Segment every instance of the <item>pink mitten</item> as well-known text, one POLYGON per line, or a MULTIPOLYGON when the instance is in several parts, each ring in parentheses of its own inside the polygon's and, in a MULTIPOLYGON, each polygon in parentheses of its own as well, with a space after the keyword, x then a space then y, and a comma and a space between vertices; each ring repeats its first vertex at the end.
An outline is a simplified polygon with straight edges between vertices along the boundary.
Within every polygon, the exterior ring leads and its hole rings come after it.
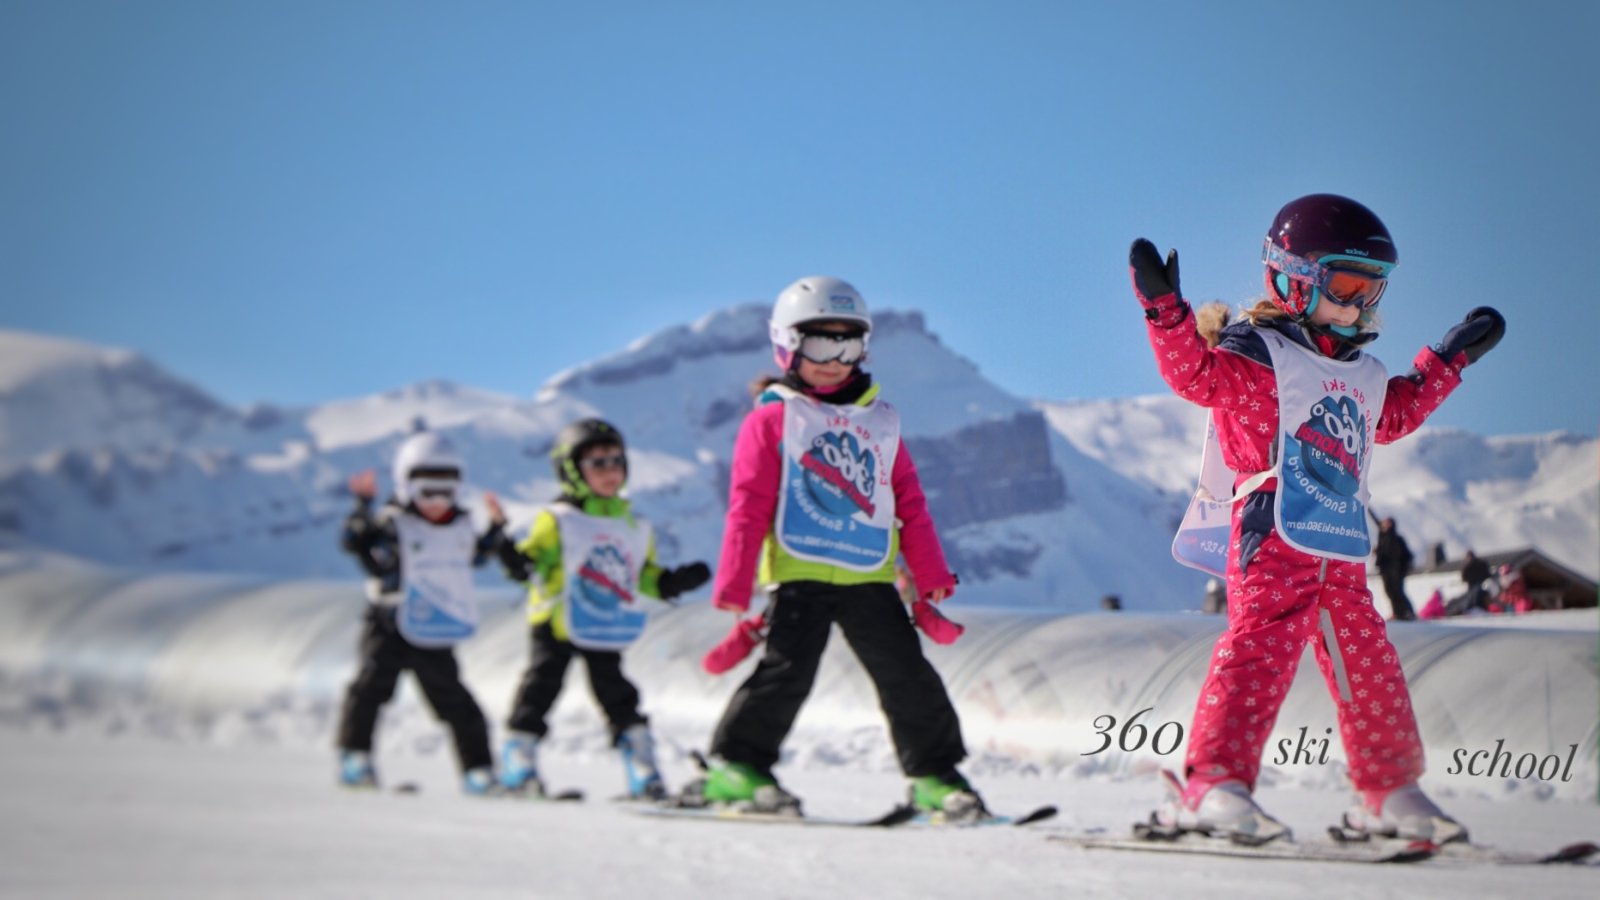
POLYGON ((703 657, 702 666, 709 674, 718 675, 731 669, 746 658, 766 637, 766 623, 760 615, 738 621, 730 633, 703 657))
POLYGON ((915 623, 931 640, 940 645, 948 645, 956 641, 964 631, 964 627, 946 618, 933 604, 926 600, 919 600, 912 604, 912 610, 915 623))

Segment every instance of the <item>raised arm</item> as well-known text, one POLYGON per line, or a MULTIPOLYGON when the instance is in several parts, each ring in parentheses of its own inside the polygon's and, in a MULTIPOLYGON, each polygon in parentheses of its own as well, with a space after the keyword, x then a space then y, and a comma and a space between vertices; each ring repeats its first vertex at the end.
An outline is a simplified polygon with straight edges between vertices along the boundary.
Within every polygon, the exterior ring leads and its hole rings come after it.
POLYGON ((1155 245, 1142 238, 1134 242, 1130 250, 1130 270, 1136 294, 1145 313, 1148 336, 1163 379, 1179 397, 1207 408, 1246 409, 1274 390, 1275 382, 1270 368, 1231 351, 1211 348, 1199 333, 1191 309, 1180 295, 1177 250, 1171 251, 1163 264, 1155 245))
POLYGON ((1462 370, 1476 361, 1498 344, 1505 331, 1505 320, 1495 309, 1480 307, 1470 311, 1464 321, 1450 329, 1440 343, 1417 353, 1412 372, 1389 379, 1383 408, 1375 432, 1375 441, 1380 444, 1391 443, 1417 430, 1460 383, 1462 370))

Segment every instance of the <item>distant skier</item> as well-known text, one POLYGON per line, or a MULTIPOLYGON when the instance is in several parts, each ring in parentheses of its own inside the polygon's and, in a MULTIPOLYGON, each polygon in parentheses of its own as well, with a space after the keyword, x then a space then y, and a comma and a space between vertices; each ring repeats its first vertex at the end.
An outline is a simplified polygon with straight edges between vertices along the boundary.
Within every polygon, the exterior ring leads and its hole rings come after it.
POLYGON ((1347 198, 1322 193, 1297 199, 1280 210, 1264 243, 1268 295, 1225 328, 1226 307, 1201 310, 1202 328, 1180 294, 1176 250, 1164 261, 1149 240, 1136 240, 1130 250, 1130 270, 1162 376, 1179 396, 1210 409, 1223 460, 1238 475, 1227 566, 1230 623, 1217 642, 1189 736, 1184 784, 1166 772, 1169 800, 1157 816, 1168 827, 1221 831, 1246 841, 1270 840, 1288 831, 1251 799, 1264 749, 1306 643, 1310 640, 1335 703, 1357 803, 1346 815, 1347 828, 1444 843, 1467 835, 1422 792, 1423 752, 1400 663, 1366 585, 1365 560, 1371 549, 1365 509, 1371 446, 1395 441, 1416 429, 1460 382, 1460 371, 1497 345, 1506 327, 1500 314, 1485 306, 1473 310, 1434 347, 1419 351, 1410 374, 1391 378, 1362 348, 1377 336, 1376 306, 1398 257, 1386 227, 1369 209, 1347 198))
POLYGON ((503 538, 497 523, 481 536, 475 534, 469 516, 455 504, 465 465, 447 437, 426 431, 408 438, 399 448, 393 464, 394 496, 374 515, 370 509, 377 482, 371 469, 351 477, 349 484, 357 505, 344 524, 342 545, 367 572, 368 608, 360 642, 360 667, 346 694, 339 729, 342 783, 354 787, 376 787, 372 756, 373 732, 380 707, 392 698, 400 674, 408 669, 414 673, 434 713, 451 727, 467 793, 486 794, 495 789, 488 733, 483 713, 461 680, 452 645, 473 635, 478 621, 470 569, 486 562, 503 538))
POLYGON ((1380 522, 1379 531, 1374 557, 1393 611, 1393 618, 1399 620, 1413 620, 1417 617, 1405 592, 1405 579, 1410 573, 1413 561, 1413 556, 1407 543, 1397 530, 1396 521, 1391 517, 1386 517, 1380 522))
MULTIPOLYGON (((957 715, 941 679, 926 658, 896 586, 895 554, 903 553, 921 600, 941 601, 951 595, 957 582, 947 566, 911 457, 901 439, 899 412, 878 397, 880 388, 863 369, 872 323, 865 302, 853 287, 839 279, 811 276, 783 290, 773 309, 769 329, 783 377, 765 388, 741 427, 734 452, 727 519, 712 603, 720 609, 745 613, 755 584, 775 585, 765 621, 741 624, 767 630, 765 656, 733 696, 714 734, 702 800, 765 812, 799 814, 800 801, 779 786, 772 772, 782 744, 813 685, 832 625, 837 624, 876 687, 916 807, 960 820, 984 815, 983 803, 955 766, 966 756, 957 715)), ((961 630, 924 603, 917 604, 917 620, 937 640, 951 640, 961 630)))
POLYGON ((1451 600, 1447 607, 1447 615, 1451 616, 1464 615, 1476 609, 1488 610, 1491 591, 1485 586, 1492 574, 1489 565, 1475 554, 1474 550, 1466 549, 1462 561, 1461 580, 1466 586, 1465 594, 1451 600))
MULTIPOLYGON (((647 620, 640 595, 668 600, 704 584, 711 574, 703 561, 670 570, 657 565, 651 523, 634 515, 628 500, 620 496, 629 472, 622 434, 604 420, 586 419, 563 428, 550 454, 563 494, 536 516, 528 536, 514 546, 508 541, 501 544, 500 557, 510 579, 530 584, 531 658, 517 691, 502 756, 502 782, 509 790, 542 796, 544 787, 538 773, 537 746, 548 731, 546 717, 561 691, 567 667, 575 654, 583 658, 592 690, 608 720, 613 743, 622 753, 631 796, 656 799, 665 795, 646 718, 639 710, 640 693, 621 671, 621 652, 639 636, 647 620)), ((503 524, 504 514, 495 503, 490 514, 503 524)))

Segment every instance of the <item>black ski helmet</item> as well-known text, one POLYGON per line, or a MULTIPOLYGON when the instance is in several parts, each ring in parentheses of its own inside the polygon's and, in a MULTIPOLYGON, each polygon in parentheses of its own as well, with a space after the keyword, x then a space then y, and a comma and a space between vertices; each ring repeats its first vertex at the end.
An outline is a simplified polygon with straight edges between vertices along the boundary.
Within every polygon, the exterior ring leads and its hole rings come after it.
MULTIPOLYGON (((1398 263, 1397 249, 1385 225, 1372 211, 1359 202, 1335 194, 1313 194, 1291 201, 1278 212, 1266 237, 1265 259, 1273 247, 1302 259, 1315 260, 1331 256, 1368 261, 1391 268, 1398 263)), ((1296 318, 1305 314, 1310 304, 1310 295, 1301 282, 1279 276, 1282 270, 1268 262, 1265 274, 1268 289, 1277 304, 1296 318)))
MULTIPOLYGON (((590 418, 568 424, 558 435, 550 453, 554 472, 565 493, 578 498, 588 497, 591 491, 578 466, 578 461, 584 451, 590 447, 601 444, 614 445, 625 451, 625 443, 621 432, 609 423, 597 418, 590 418)), ((623 472, 627 475, 627 463, 624 455, 623 472)))

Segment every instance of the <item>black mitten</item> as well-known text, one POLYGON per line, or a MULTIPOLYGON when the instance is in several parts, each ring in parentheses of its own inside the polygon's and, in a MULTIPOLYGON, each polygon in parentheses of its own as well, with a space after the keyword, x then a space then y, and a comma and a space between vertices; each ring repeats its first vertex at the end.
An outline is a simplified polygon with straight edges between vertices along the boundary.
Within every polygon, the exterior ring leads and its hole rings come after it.
POLYGON ((1490 307, 1478 307, 1469 312, 1463 322, 1451 328, 1440 343, 1432 349, 1447 363, 1453 360, 1458 353, 1466 353, 1468 365, 1474 363, 1498 344, 1505 334, 1505 320, 1499 312, 1490 307))
POLYGON ((1177 295, 1180 299, 1178 255, 1175 249, 1170 251, 1164 264, 1158 250, 1150 241, 1141 238, 1134 241, 1130 249, 1129 262, 1136 290, 1144 303, 1148 304, 1168 295, 1177 295))
POLYGON ((663 570, 658 579, 658 587, 661 599, 668 600, 699 587, 709 580, 712 572, 705 562, 695 562, 675 569, 663 570))

